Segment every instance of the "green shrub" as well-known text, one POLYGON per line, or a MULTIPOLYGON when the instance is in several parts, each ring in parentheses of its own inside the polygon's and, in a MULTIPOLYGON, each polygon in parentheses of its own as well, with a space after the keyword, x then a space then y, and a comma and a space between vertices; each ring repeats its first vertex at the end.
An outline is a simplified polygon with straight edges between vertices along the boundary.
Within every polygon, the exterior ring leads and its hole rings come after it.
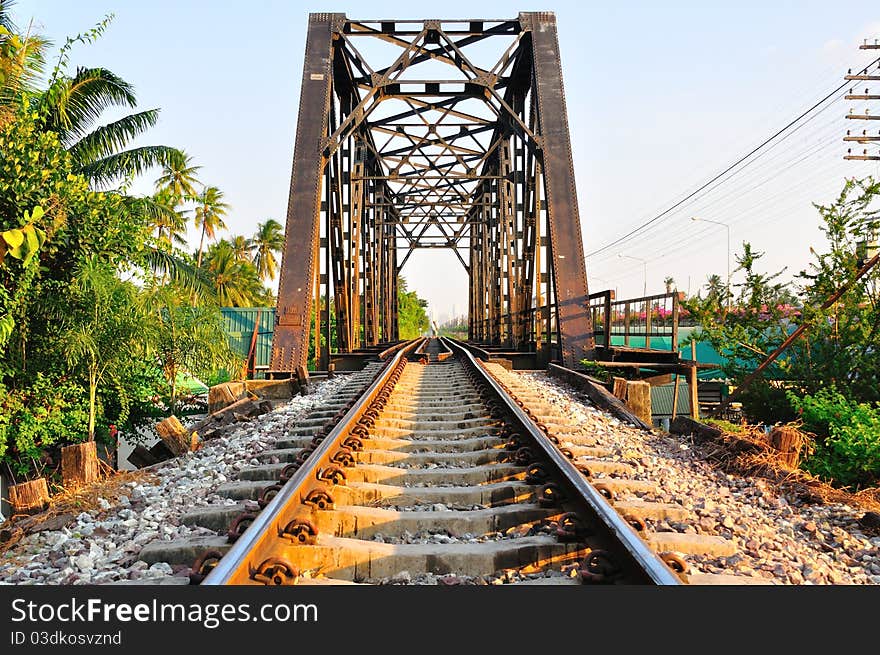
POLYGON ((798 418, 797 410, 792 406, 792 402, 785 389, 772 385, 765 381, 756 381, 742 392, 738 399, 743 404, 743 413, 752 423, 762 423, 770 425, 778 423, 785 423, 793 421, 798 418))
POLYGON ((842 485, 859 487, 876 485, 880 479, 880 403, 864 403, 851 400, 832 387, 821 390, 814 394, 800 397, 789 391, 788 396, 791 403, 801 414, 805 428, 818 434, 814 454, 804 462, 803 467, 810 472, 842 485))
POLYGON ((31 387, 7 392, 0 389, 0 459, 17 475, 42 474, 43 460, 46 449, 56 444, 63 445, 85 441, 88 434, 88 403, 83 388, 71 382, 52 380, 41 374, 37 374, 31 387))

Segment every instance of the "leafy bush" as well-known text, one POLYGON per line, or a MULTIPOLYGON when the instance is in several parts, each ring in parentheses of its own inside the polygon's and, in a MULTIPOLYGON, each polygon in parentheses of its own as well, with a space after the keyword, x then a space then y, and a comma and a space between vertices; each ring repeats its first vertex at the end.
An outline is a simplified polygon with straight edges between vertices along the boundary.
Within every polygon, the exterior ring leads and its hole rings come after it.
POLYGON ((787 423, 798 419, 798 414, 790 400, 786 389, 765 381, 756 381, 742 393, 738 399, 743 405, 743 413, 752 422, 770 425, 778 423, 787 423))
POLYGON ((818 434, 815 453, 802 465, 810 472, 843 485, 866 486, 876 485, 880 479, 880 403, 865 403, 850 400, 835 388, 820 389, 816 394, 800 397, 789 391, 788 396, 791 403, 801 414, 805 427, 818 434))
POLYGON ((37 374, 32 385, 23 389, 6 392, 0 388, 0 458, 16 475, 41 474, 44 463, 42 459, 46 449, 54 445, 81 442, 87 438, 88 404, 84 390, 77 384, 67 381, 52 380, 41 374, 37 374))

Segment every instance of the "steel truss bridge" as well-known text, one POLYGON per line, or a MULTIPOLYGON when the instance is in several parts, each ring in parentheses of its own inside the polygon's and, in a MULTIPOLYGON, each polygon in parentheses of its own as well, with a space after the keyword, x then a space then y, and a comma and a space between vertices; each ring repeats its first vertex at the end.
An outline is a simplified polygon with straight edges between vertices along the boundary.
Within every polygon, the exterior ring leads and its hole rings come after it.
POLYGON ((340 13, 312 13, 309 18, 271 368, 280 373, 306 365, 311 341, 319 368, 327 368, 332 351, 345 354, 398 340, 397 279, 416 248, 452 249, 469 278, 469 340, 484 346, 537 354, 541 361, 558 360, 570 367, 594 356, 596 346, 584 258, 555 15, 549 12, 526 12, 513 19, 473 20, 353 20, 340 13))

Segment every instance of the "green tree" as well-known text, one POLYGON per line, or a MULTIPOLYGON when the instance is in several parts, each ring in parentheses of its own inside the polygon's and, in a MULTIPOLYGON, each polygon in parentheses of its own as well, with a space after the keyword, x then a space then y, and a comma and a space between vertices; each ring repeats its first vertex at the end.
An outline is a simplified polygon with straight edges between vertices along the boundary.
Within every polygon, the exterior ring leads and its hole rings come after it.
POLYGON ((240 370, 241 362, 229 345, 223 326, 219 309, 210 305, 190 305, 188 290, 178 288, 173 285, 165 285, 151 291, 149 295, 151 311, 150 320, 146 325, 149 333, 150 350, 158 362, 170 390, 169 409, 171 413, 175 412, 178 400, 178 377, 182 372, 198 376, 206 376, 220 368, 232 371, 240 370))
POLYGON ((0 4, 0 125, 12 119, 22 96, 35 91, 40 77, 45 67, 45 50, 49 43, 41 35, 33 33, 30 26, 23 34, 12 21, 11 12, 14 1, 4 0, 0 4))
POLYGON ((264 281, 268 279, 274 280, 277 273, 277 262, 275 254, 280 253, 284 245, 284 233, 281 224, 273 219, 269 219, 263 223, 258 223, 257 230, 251 241, 251 247, 253 251, 253 263, 257 268, 260 279, 264 281))
POLYGON ((806 323, 808 331, 768 368, 762 379, 753 383, 743 398, 744 406, 754 416, 772 423, 792 417, 794 411, 784 389, 796 390, 803 395, 812 395, 831 385, 855 402, 877 402, 880 398, 880 285, 880 267, 875 267, 855 282, 856 273, 865 261, 860 245, 880 228, 877 204, 880 199, 880 184, 871 177, 864 180, 849 180, 834 203, 828 206, 816 205, 829 246, 824 253, 815 252, 809 269, 798 274, 796 295, 789 286, 776 280, 783 271, 773 274, 760 273, 756 268, 762 253, 755 252, 747 242, 737 260, 745 278, 730 314, 721 311, 722 297, 711 291, 705 299, 690 299, 686 305, 702 326, 701 339, 709 342, 728 360, 722 369, 736 385, 786 339, 797 324, 806 323), (846 292, 831 307, 822 307, 833 293, 848 284, 846 292))
POLYGON ((213 283, 218 304, 223 307, 235 307, 256 306, 262 297, 264 290, 256 268, 250 261, 239 259, 229 241, 221 240, 209 248, 204 259, 204 267, 213 283))
POLYGON ((417 338, 429 328, 429 321, 426 311, 427 301, 419 298, 415 291, 408 291, 405 278, 398 276, 398 317, 399 337, 404 340, 417 338))
POLYGON ((182 151, 175 151, 163 160, 161 174, 156 183, 157 190, 166 193, 169 199, 175 206, 190 197, 196 196, 196 186, 201 184, 197 176, 200 167, 193 164, 191 157, 182 151))
POLYGON ((216 187, 210 186, 204 188, 202 193, 196 198, 195 221, 196 226, 201 228, 201 235, 197 258, 197 266, 201 266, 205 238, 215 239, 217 229, 227 229, 223 219, 229 209, 229 205, 223 202, 223 193, 216 187))
POLYGON ((705 288, 707 292, 707 299, 718 306, 719 309, 725 303, 727 293, 725 285, 720 275, 714 274, 708 276, 705 288))
POLYGON ((236 235, 226 241, 232 250, 234 258, 238 261, 251 261, 251 255, 252 245, 250 240, 241 235, 236 235))
POLYGON ((70 290, 73 296, 72 303, 76 310, 69 315, 58 337, 58 346, 72 368, 81 367, 85 371, 89 393, 88 438, 92 442, 95 438, 98 387, 109 377, 114 377, 115 369, 144 349, 143 333, 144 315, 138 302, 136 288, 130 283, 122 282, 110 266, 94 257, 88 257, 79 267, 70 290))
POLYGON ((44 117, 44 129, 57 133, 71 154, 76 171, 83 174, 94 184, 106 185, 122 178, 136 176, 179 155, 175 149, 159 145, 128 148, 129 144, 157 123, 160 110, 152 109, 133 113, 103 125, 97 124, 107 110, 123 107, 134 108, 138 104, 132 85, 105 68, 80 68, 71 76, 60 76, 40 98, 44 117))

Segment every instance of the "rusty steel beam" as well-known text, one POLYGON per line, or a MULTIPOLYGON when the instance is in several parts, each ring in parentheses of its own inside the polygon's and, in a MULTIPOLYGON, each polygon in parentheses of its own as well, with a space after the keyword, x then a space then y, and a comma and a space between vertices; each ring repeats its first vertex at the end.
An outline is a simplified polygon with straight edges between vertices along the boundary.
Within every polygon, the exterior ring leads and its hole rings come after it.
POLYGON ((309 337, 313 335, 316 367, 328 364, 332 354, 394 340, 398 337, 397 297, 398 275, 416 249, 451 249, 468 275, 469 332, 471 339, 506 348, 542 352, 570 367, 591 356, 594 345, 554 14, 538 12, 503 20, 350 21, 342 14, 310 14, 281 279, 272 369, 286 372, 308 363, 309 337), (397 50, 378 65, 369 61, 360 45, 372 38, 397 50), (501 53, 486 61, 480 42, 504 38, 501 53), (421 74, 435 61, 447 65, 441 77, 421 74))
POLYGON ((534 63, 533 84, 536 90, 543 152, 543 161, 549 219, 552 264, 557 302, 557 322, 563 364, 569 368, 577 366, 582 359, 593 359, 595 341, 589 312, 588 289, 570 140, 555 15, 547 12, 520 13, 521 24, 530 28, 534 63))
POLYGON ((319 212, 323 170, 326 163, 320 155, 320 146, 327 128, 331 90, 331 53, 334 28, 344 19, 344 14, 314 13, 309 16, 297 128, 278 296, 278 302, 270 368, 277 371, 294 371, 297 366, 307 366, 310 316, 313 305, 313 281, 317 265, 316 246, 319 237, 319 212))

